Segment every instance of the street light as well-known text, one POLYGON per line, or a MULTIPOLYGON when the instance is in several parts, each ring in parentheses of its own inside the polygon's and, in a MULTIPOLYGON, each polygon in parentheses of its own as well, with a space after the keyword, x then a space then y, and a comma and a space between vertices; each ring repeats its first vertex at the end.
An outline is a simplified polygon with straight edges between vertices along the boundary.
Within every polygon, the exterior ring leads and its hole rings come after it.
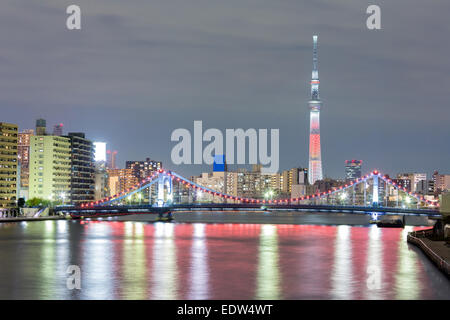
POLYGON ((265 199, 271 198, 270 199, 272 200, 274 194, 273 190, 268 190, 267 193, 266 191, 264 195, 265 199))
POLYGON ((61 192, 60 197, 62 199, 62 203, 64 206, 66 195, 66 193, 65 192, 61 192))

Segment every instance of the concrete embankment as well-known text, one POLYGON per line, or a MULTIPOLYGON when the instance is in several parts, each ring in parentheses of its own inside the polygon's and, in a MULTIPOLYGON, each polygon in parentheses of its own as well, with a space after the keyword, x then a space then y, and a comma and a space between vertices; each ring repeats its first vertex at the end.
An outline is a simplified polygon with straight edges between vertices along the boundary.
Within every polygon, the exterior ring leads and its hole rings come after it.
POLYGON ((65 218, 61 216, 48 216, 44 217, 16 217, 4 218, 0 218, 0 223, 22 222, 25 221, 36 221, 55 220, 64 220, 65 218))
POLYGON ((450 278, 450 246, 444 241, 435 241, 428 238, 432 233, 432 229, 428 229, 409 233, 407 237, 407 241, 415 245, 421 249, 424 253, 440 270, 450 278))

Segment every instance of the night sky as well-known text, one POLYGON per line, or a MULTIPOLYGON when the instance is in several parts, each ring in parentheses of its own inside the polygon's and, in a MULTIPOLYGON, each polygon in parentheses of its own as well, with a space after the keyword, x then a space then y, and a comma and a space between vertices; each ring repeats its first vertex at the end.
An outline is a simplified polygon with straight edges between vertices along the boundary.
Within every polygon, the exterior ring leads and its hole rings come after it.
POLYGON ((319 34, 319 61, 320 93, 323 104, 321 116, 322 159, 325 176, 343 177, 345 159, 362 159, 365 172, 375 168, 390 174, 407 171, 450 173, 450 62, 450 1, 399 0, 395 1, 205 0, 84 0, 56 1, 3 0, 0 5, 0 121, 17 123, 20 130, 34 127, 36 118, 46 118, 49 131, 55 123, 64 123, 64 131, 84 131, 89 139, 108 142, 108 149, 118 150, 119 165, 123 168, 125 160, 142 160, 146 157, 163 161, 164 166, 185 175, 198 174, 208 166, 174 166, 169 158, 174 143, 170 141, 171 132, 178 127, 193 130, 193 120, 203 120, 203 129, 212 128, 280 128, 280 169, 308 166, 309 99, 312 62, 312 34, 319 34), (66 30, 66 6, 78 4, 82 11, 82 31, 66 30), (366 25, 368 4, 380 4, 382 30, 367 30, 366 25))

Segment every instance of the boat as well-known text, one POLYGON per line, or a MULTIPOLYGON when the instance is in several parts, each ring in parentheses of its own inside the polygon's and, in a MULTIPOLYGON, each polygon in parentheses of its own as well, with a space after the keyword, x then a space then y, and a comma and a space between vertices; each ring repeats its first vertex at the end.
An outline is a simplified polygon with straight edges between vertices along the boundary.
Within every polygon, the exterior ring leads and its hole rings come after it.
POLYGON ((405 217, 404 215, 402 216, 382 216, 380 221, 376 222, 377 227, 384 228, 404 228, 405 224, 405 217))

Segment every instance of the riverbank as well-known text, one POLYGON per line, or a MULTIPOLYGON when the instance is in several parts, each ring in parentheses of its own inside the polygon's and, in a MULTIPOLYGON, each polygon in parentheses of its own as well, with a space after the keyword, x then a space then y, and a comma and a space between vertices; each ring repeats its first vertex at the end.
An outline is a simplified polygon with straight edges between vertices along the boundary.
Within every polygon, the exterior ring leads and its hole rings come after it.
POLYGON ((450 246, 444 241, 435 241, 428 238, 428 236, 432 233, 432 229, 428 229, 409 233, 407 237, 407 241, 415 245, 421 249, 424 253, 445 275, 450 278, 450 246))
POLYGON ((26 222, 52 220, 65 220, 65 218, 61 216, 48 216, 44 217, 35 217, 37 218, 31 217, 16 217, 4 218, 0 218, 0 223, 17 222, 26 222))

